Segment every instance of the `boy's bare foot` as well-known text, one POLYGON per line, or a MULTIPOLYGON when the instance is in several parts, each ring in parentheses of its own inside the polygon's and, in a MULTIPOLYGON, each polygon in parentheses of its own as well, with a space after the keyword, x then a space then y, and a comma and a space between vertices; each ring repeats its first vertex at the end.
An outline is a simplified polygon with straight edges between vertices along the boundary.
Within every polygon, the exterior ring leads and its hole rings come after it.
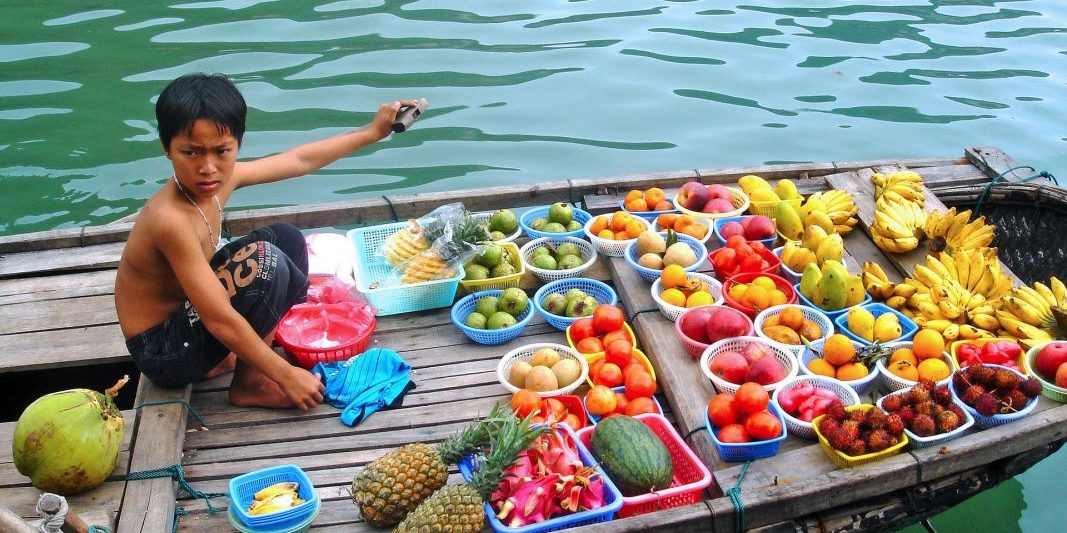
POLYGON ((286 396, 278 384, 257 371, 238 380, 236 373, 229 390, 229 399, 234 406, 242 407, 292 408, 296 405, 286 396))
POLYGON ((204 375, 203 379, 209 379, 230 372, 234 370, 236 363, 236 355, 232 352, 224 358, 220 363, 210 370, 204 375))

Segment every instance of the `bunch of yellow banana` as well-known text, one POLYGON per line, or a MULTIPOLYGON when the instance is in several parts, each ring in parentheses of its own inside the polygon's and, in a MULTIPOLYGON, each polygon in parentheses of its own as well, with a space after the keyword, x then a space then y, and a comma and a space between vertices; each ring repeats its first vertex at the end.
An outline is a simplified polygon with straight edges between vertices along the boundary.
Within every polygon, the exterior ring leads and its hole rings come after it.
POLYGON ((935 252, 946 251, 950 253, 963 249, 974 249, 988 247, 994 239, 995 225, 985 224, 985 217, 981 216, 971 222, 970 218, 973 213, 969 210, 958 212, 954 207, 946 211, 935 212, 928 215, 925 230, 927 238, 931 240, 930 247, 935 252))
POLYGON ((875 199, 880 198, 886 192, 895 192, 903 198, 923 206, 925 201, 925 196, 923 192, 923 180, 919 174, 913 171, 906 170, 891 173, 887 175, 875 172, 870 178, 875 187, 875 199))
POLYGON ((295 482, 280 482, 269 486, 255 493, 253 501, 247 511, 248 515, 261 515, 285 510, 301 504, 306 500, 301 499, 298 494, 299 484, 295 482))
POLYGON ((1031 287, 1025 286, 1014 287, 999 299, 996 314, 1004 333, 1016 338, 1025 345, 1030 347, 1037 343, 1048 340, 1064 338, 1067 333, 1067 287, 1056 277, 1051 277, 1048 285, 1038 282, 1031 287))
POLYGON ((430 243, 426 238, 422 227, 416 220, 409 220, 408 225, 402 229, 386 238, 382 246, 382 251, 388 263, 394 267, 400 266, 430 247, 430 243))
POLYGON ((832 189, 811 194, 801 210, 804 217, 809 212, 824 212, 832 223, 837 233, 845 236, 858 222, 857 215, 858 209, 853 200, 851 193, 840 190, 832 189))
POLYGON ((877 198, 875 206, 874 220, 869 229, 873 241, 882 250, 887 252, 900 253, 911 251, 917 247, 922 236, 927 217, 926 213, 919 203, 905 199, 894 191, 887 191, 877 198))
POLYGON ((973 294, 980 295, 991 303, 1011 289, 1012 281, 1003 271, 999 262, 996 248, 958 250, 953 253, 942 252, 936 255, 928 255, 925 260, 925 264, 916 266, 914 276, 922 293, 931 290, 944 279, 954 280, 964 289, 973 294))

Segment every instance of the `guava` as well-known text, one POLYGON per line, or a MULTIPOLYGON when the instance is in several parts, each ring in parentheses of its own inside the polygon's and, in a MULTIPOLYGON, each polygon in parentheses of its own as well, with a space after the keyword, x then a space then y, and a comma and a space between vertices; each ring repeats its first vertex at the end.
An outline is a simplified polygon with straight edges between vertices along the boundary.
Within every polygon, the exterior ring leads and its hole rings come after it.
POLYGON ((552 222, 548 222, 540 231, 547 233, 565 233, 566 229, 564 225, 560 223, 552 222))
POLYGON ((503 311, 496 311, 488 319, 486 325, 486 329, 495 330, 506 328, 514 325, 518 322, 515 317, 507 312, 503 311))
POLYGON ((545 297, 541 304, 546 311, 554 315, 561 316, 566 316, 567 307, 569 302, 565 296, 559 293, 551 293, 545 297))
POLYGON ((555 270, 557 267, 557 262, 550 254, 541 254, 536 256, 532 259, 531 263, 534 267, 545 270, 555 270))
POLYGON ((548 221, 557 223, 564 226, 573 220, 573 210, 570 204, 563 202, 558 202, 551 205, 548 212, 548 221))
POLYGON ((488 244, 482 253, 477 256, 476 261, 479 264, 491 269, 501 263, 503 255, 503 248, 496 244, 488 244))
POLYGON ((568 255, 581 255, 581 249, 576 243, 572 242, 563 242, 557 246, 556 251, 557 255, 560 257, 568 255))
POLYGON ((467 327, 478 329, 487 329, 487 322, 488 320, 485 315, 477 312, 473 312, 468 315, 464 322, 467 327))
POLYGON ((514 233, 518 226, 517 216, 509 209, 501 209, 494 212, 490 217, 488 227, 489 231, 498 231, 506 235, 514 233))
POLYGON ((528 303, 528 297, 524 291, 520 288, 512 287, 503 290, 499 297, 498 308, 514 316, 520 315, 527 309, 528 303))
POLYGON ((465 275, 464 279, 470 281, 474 281, 487 279, 489 276, 489 269, 479 264, 473 263, 465 265, 465 275))
POLYGON ((485 296, 480 298, 476 302, 474 311, 486 317, 490 316, 498 310, 498 302, 499 300, 497 296, 485 296))
POLYGON ((557 269, 561 270, 565 270, 579 267, 585 262, 581 257, 573 255, 567 255, 560 258, 557 262, 557 269))

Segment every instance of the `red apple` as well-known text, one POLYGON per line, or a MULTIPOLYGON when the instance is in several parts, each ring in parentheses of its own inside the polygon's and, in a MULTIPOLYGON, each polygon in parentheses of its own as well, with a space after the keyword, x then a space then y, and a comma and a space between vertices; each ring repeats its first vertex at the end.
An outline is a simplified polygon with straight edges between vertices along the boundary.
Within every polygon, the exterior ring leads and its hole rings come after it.
POLYGON ((742 223, 734 221, 724 223, 720 228, 720 233, 723 239, 727 239, 734 235, 740 235, 744 236, 745 230, 742 223))
POLYGON ((746 376, 746 381, 752 381, 764 385, 768 385, 780 381, 786 377, 787 372, 781 361, 776 357, 764 357, 750 364, 749 370, 746 376))
POLYGON ((723 213, 735 210, 735 208, 732 203, 728 200, 718 198, 714 199, 709 199, 703 206, 702 212, 707 213, 723 213))
POLYGON ((1055 385, 1063 388, 1067 388, 1067 362, 1059 366, 1055 374, 1055 385))
POLYGON ((704 309, 696 309, 687 312, 679 318, 679 327, 683 334, 692 340, 706 344, 710 344, 711 340, 708 337, 707 333, 709 324, 711 320, 711 311, 704 309))
POLYGON ((767 346, 760 343, 753 342, 748 344, 743 348, 741 353, 749 363, 750 365, 755 363, 758 360, 768 356, 773 356, 774 352, 767 346))
POLYGON ((720 308, 714 310, 708 318, 706 326, 706 336, 711 343, 722 339, 733 337, 742 336, 748 333, 751 326, 750 321, 741 312, 730 309, 720 308))
POLYGON ((724 185, 718 184, 712 184, 706 186, 709 201, 715 199, 723 199, 728 202, 732 202, 732 191, 724 185))
POLYGON ((757 240, 771 237, 776 234, 776 227, 774 221, 769 217, 761 215, 757 215, 745 220, 747 223, 745 227, 744 237, 749 240, 757 240))
POLYGON ((678 203, 685 208, 694 211, 701 211, 708 200, 708 192, 706 187, 700 182, 692 181, 682 185, 678 194, 678 203))
POLYGON ((731 383, 738 384, 742 384, 749 370, 749 363, 741 354, 735 351, 725 351, 716 355, 712 360, 710 364, 710 370, 717 376, 731 383))
POLYGON ((1035 359, 1035 365, 1038 372, 1044 377, 1051 379, 1057 374, 1058 370, 1067 360, 1067 342, 1061 341, 1054 341, 1041 348, 1035 359))

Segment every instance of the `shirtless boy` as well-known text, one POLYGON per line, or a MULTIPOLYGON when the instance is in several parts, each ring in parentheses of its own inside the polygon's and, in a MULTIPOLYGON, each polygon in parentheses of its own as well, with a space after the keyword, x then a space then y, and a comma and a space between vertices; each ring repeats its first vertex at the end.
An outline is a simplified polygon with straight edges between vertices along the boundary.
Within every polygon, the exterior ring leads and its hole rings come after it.
POLYGON ((285 224, 270 225, 222 246, 222 209, 236 188, 301 176, 388 136, 399 108, 417 105, 412 99, 382 104, 371 124, 363 128, 255 160, 238 162, 237 156, 245 129, 246 103, 234 84, 221 75, 193 74, 176 79, 165 88, 157 101, 156 114, 164 155, 171 161, 174 174, 144 205, 133 226, 118 267, 115 289, 115 303, 121 329, 130 352, 140 371, 161 387, 181 387, 201 378, 234 369, 229 395, 233 405, 308 409, 322 402, 323 386, 318 377, 286 361, 270 348, 275 330, 285 311, 306 298, 308 262, 303 237, 295 227, 285 224))

